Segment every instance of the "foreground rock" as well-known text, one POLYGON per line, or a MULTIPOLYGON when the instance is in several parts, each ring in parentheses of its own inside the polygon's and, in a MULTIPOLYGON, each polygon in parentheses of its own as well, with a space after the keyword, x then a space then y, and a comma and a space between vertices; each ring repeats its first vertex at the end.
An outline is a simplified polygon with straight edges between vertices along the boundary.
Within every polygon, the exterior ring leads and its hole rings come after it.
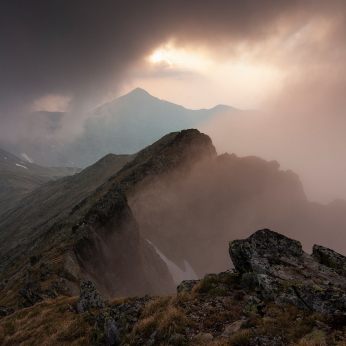
POLYGON ((97 289, 93 285, 91 282, 81 282, 80 287, 80 296, 77 303, 77 312, 80 314, 84 314, 84 319, 90 319, 94 321, 93 331, 94 333, 94 339, 97 344, 110 345, 120 345, 125 334, 131 332, 134 325, 138 322, 140 314, 140 308, 142 308, 149 302, 153 300, 149 298, 142 298, 134 299, 130 302, 122 304, 116 304, 115 306, 111 307, 108 300, 103 300, 97 289), (95 313, 95 309, 99 312, 95 316, 92 311, 93 309, 95 313))
POLYGON ((264 229, 256 232, 245 240, 237 240, 229 242, 229 253, 236 269, 242 276, 242 282, 246 287, 257 288, 259 296, 266 300, 273 300, 279 302, 289 302, 300 308, 318 312, 324 315, 337 315, 346 313, 346 279, 341 275, 344 271, 345 257, 329 249, 319 246, 314 246, 314 252, 312 256, 304 252, 300 243, 268 229, 264 229))
POLYGON ((104 300, 94 285, 89 281, 80 283, 80 299, 62 297, 14 312, 4 309, 5 316, 0 318, 0 344, 5 346, 21 344, 23 336, 33 339, 37 343, 38 331, 42 337, 42 344, 66 345, 71 340, 80 345, 118 346, 195 345, 234 346, 239 345, 259 346, 270 345, 327 345, 344 346, 346 339, 346 315, 343 309, 344 300, 343 278, 335 271, 343 270, 338 263, 342 263, 343 257, 329 249, 319 247, 315 247, 313 256, 304 253, 298 242, 268 230, 260 230, 247 239, 232 242, 230 252, 234 259, 236 270, 231 270, 217 274, 207 274, 203 279, 185 281, 177 287, 178 294, 158 297, 151 296, 128 298, 118 298, 112 301, 104 300), (47 335, 31 327, 37 325, 53 332, 47 335), (61 319, 65 328, 64 332, 56 328, 56 319, 61 319), (333 264, 333 269, 320 262, 333 264), (337 291, 340 295, 330 296, 337 291), (334 268, 336 262, 339 268, 334 268))

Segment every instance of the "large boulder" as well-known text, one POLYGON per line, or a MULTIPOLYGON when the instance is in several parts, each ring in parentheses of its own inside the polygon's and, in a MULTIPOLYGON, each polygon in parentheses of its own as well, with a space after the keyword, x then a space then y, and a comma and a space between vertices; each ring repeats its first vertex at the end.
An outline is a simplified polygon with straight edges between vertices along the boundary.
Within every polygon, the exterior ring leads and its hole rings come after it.
POLYGON ((234 240, 229 243, 229 253, 236 270, 243 276, 243 284, 250 286, 256 286, 258 292, 264 299, 282 302, 290 302, 299 307, 323 313, 324 315, 346 313, 346 281, 338 270, 343 270, 344 262, 344 256, 338 254, 332 250, 318 246, 314 246, 314 252, 312 256, 304 252, 300 243, 268 229, 263 229, 256 232, 246 239, 242 240, 234 240))

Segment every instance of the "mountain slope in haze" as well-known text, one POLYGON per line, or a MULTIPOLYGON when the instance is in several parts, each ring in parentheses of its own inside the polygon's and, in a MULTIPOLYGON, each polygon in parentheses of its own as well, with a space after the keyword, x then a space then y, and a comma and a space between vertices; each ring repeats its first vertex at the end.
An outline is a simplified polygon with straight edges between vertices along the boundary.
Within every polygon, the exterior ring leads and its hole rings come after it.
POLYGON ((169 264, 173 263, 176 269, 186 273, 192 268, 199 276, 229 268, 227 245, 229 240, 246 237, 256 228, 271 227, 274 231, 279 229, 287 236, 301 239, 304 247, 317 243, 321 243, 342 253, 346 218, 346 205, 341 200, 327 207, 307 200, 298 176, 291 171, 281 171, 276 161, 269 162, 257 157, 240 158, 233 154, 217 155, 210 138, 196 130, 192 129, 169 134, 132 156, 121 156, 109 155, 77 175, 46 184, 28 195, 14 208, 0 219, 0 279, 4 286, 0 294, 0 304, 14 306, 18 301, 18 291, 25 296, 40 284, 45 295, 52 291, 67 294, 77 294, 79 280, 91 280, 104 296, 109 297, 150 293, 161 294, 174 291, 175 287, 169 264), (117 159, 124 159, 122 168, 117 159))
POLYGON ((317 243, 321 243, 341 253, 345 252, 343 245, 346 240, 345 234, 346 214, 346 201, 338 200, 326 206, 308 201, 298 175, 291 171, 282 171, 277 161, 268 162, 258 157, 238 157, 234 154, 225 154, 207 159, 197 163, 184 177, 171 172, 161 179, 144 188, 135 196, 129 198, 129 204, 137 221, 139 222, 142 235, 154 244, 172 261, 183 268, 186 259, 200 277, 207 273, 229 269, 229 260, 227 254, 223 249, 228 240, 248 236, 254 228, 269 228, 280 231, 288 237, 301 238, 304 248, 310 248, 317 243))
POLYGON ((134 218, 125 197, 141 187, 151 183, 152 179, 183 164, 188 166, 205 155, 216 154, 209 137, 199 134, 197 130, 167 135, 153 145, 139 152, 134 158, 128 155, 108 155, 95 164, 82 171, 80 174, 47 184, 25 197, 18 205, 0 219, 0 250, 1 256, 0 275, 11 282, 0 293, 0 300, 5 299, 5 304, 12 304, 17 298, 16 289, 25 289, 26 282, 32 282, 31 287, 39 283, 51 287, 52 278, 60 284, 53 288, 71 294, 78 292, 78 282, 83 279, 92 281, 106 297, 143 294, 161 294, 174 291, 175 285, 166 265, 156 252, 153 246, 140 236, 138 223, 134 218), (41 277, 41 266, 51 268, 51 275, 41 277), (34 256, 43 260, 32 269, 30 259, 34 256), (122 164, 129 162, 120 170, 118 158, 123 159, 122 164), (15 282, 8 279, 16 277, 15 282), (9 290, 14 294, 6 295, 9 290), (25 268, 29 270, 30 274, 26 273, 25 268))
POLYGON ((122 154, 132 154, 151 144, 169 132, 177 131, 188 128, 196 128, 202 123, 223 112, 229 112, 235 115, 242 111, 228 106, 219 105, 211 109, 190 110, 176 104, 162 100, 152 96, 143 89, 137 88, 129 93, 103 105, 94 110, 84 124, 83 133, 74 139, 66 140, 59 139, 58 133, 63 123, 68 121, 69 114, 56 112, 37 112, 31 115, 29 127, 31 132, 36 134, 35 140, 30 141, 23 138, 18 140, 16 144, 0 142, 0 146, 20 157, 22 153, 37 163, 44 166, 71 166, 84 168, 94 163, 109 153, 122 154))
POLYGON ((11 208, 20 198, 42 185, 51 180, 56 180, 66 176, 73 175, 81 171, 81 169, 73 167, 44 167, 22 160, 15 156, 1 149, 0 150, 0 215, 11 208))

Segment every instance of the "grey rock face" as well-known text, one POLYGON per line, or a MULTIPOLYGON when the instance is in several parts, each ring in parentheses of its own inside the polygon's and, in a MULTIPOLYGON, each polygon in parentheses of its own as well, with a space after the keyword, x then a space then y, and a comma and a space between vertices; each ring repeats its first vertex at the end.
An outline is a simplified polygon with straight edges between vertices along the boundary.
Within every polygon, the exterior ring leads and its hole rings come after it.
POLYGON ((340 271, 340 275, 346 276, 346 257, 342 255, 341 255, 334 251, 325 247, 317 245, 314 245, 313 250, 312 257, 318 262, 328 267, 338 270, 339 273, 340 271))
POLYGON ((249 286, 253 285, 258 287, 258 291, 264 299, 292 303, 298 307, 320 312, 324 315, 346 313, 346 282, 342 274, 345 257, 329 249, 319 246, 315 246, 313 255, 311 256, 304 252, 299 242, 267 229, 263 229, 256 232, 245 240, 237 240, 229 242, 229 252, 236 269, 243 277, 242 283, 249 286))
POLYGON ((265 308, 266 304, 256 297, 252 296, 250 296, 247 303, 244 308, 243 311, 257 316, 263 316, 263 312, 261 311, 265 308))
POLYGON ((79 299, 77 303, 77 311, 78 313, 82 313, 88 311, 91 307, 96 308, 100 308, 104 307, 104 303, 99 293, 95 287, 93 286, 91 282, 84 282, 82 281, 80 285, 80 295, 79 299))
POLYGON ((140 313, 139 309, 152 300, 149 298, 139 298, 130 303, 118 304, 113 307, 108 307, 101 310, 99 314, 95 318, 95 324, 93 328, 96 342, 102 342, 108 345, 119 345, 125 333, 130 332, 135 324, 139 319, 140 313))

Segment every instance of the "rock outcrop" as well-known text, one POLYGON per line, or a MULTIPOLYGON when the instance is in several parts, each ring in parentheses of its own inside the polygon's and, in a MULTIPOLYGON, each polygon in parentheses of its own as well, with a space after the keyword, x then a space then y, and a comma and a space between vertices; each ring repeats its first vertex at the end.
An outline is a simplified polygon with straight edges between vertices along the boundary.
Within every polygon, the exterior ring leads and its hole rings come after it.
POLYGON ((290 302, 299 308, 312 310, 327 315, 336 315, 346 313, 346 284, 345 277, 341 275, 344 270, 345 257, 332 250, 316 245, 312 256, 304 252, 300 243, 268 229, 263 229, 256 232, 244 240, 234 240, 229 243, 229 253, 236 269, 242 276, 243 285, 257 289, 258 294, 265 300, 273 300, 279 302, 290 302))

